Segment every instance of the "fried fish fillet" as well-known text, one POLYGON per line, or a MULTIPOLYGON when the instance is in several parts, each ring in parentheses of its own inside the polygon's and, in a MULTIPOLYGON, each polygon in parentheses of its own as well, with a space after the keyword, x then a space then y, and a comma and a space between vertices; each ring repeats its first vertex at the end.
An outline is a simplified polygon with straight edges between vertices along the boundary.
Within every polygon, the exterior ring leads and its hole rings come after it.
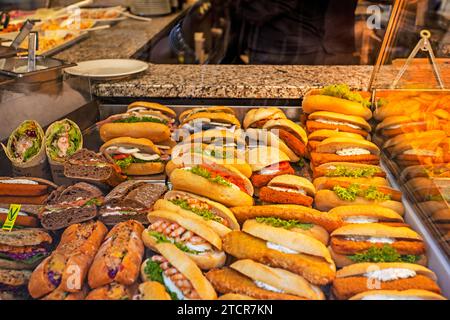
MULTIPOLYGON (((353 276, 355 277, 341 278, 336 278, 333 282, 332 292, 336 299, 342 300, 347 299, 359 293, 374 289, 371 285, 374 285, 373 281, 369 278, 361 276, 353 276)), ((379 286, 375 289, 381 290, 397 290, 420 289, 434 292, 440 294, 441 291, 438 285, 431 279, 423 275, 417 275, 413 277, 405 279, 400 279, 386 282, 380 281, 379 286)))
POLYGON ((266 246, 266 242, 240 231, 234 231, 227 234, 223 239, 223 248, 225 252, 239 259, 250 259, 272 267, 276 267, 284 269, 300 275, 313 284, 318 285, 325 285, 331 282, 335 277, 336 272, 335 267, 331 265, 321 258, 303 254, 290 254, 271 249, 266 246))
POLYGON ((206 276, 213 286, 215 290, 222 294, 234 293, 246 295, 256 299, 271 300, 305 300, 305 299, 294 295, 274 292, 260 288, 249 278, 230 268, 224 267, 225 268, 211 270, 205 274, 206 276))
POLYGON ((311 160, 314 166, 319 166, 319 165, 331 162, 346 162, 359 163, 364 164, 379 165, 380 159, 378 155, 370 154, 364 155, 360 155, 342 156, 332 153, 323 153, 311 152, 311 160))
MULTIPOLYGON (((355 241, 347 240, 337 237, 332 237, 330 244, 334 252, 345 255, 349 255, 365 251, 373 247, 377 247, 381 248, 387 244, 381 243, 373 243, 365 241, 355 241)), ((403 240, 399 240, 389 244, 400 254, 420 255, 425 253, 425 246, 423 242, 419 241, 409 240, 411 241, 403 240)))

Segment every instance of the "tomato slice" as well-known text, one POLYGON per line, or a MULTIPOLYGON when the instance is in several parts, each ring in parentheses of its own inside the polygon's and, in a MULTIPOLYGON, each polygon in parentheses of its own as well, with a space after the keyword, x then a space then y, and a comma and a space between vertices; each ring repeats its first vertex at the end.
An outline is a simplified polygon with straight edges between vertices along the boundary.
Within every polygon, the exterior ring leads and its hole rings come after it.
POLYGON ((247 190, 246 190, 244 181, 239 177, 230 175, 230 174, 216 170, 209 166, 204 165, 200 165, 204 168, 210 172, 212 178, 217 177, 215 176, 220 176, 229 182, 237 186, 242 191, 246 193, 247 193, 247 190))
POLYGON ((117 154, 113 156, 113 159, 116 160, 122 160, 130 156, 126 154, 117 154))

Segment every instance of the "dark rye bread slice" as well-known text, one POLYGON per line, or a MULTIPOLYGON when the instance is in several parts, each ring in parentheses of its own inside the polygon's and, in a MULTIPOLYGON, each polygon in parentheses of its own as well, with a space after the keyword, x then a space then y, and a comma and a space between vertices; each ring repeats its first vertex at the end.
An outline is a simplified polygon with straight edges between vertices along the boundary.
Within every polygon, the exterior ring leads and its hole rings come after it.
POLYGON ((48 230, 57 230, 68 227, 69 225, 84 222, 92 219, 96 217, 98 210, 96 204, 91 204, 89 205, 79 206, 61 205, 47 206, 41 214, 41 223, 44 228, 48 230))
POLYGON ((126 180, 126 176, 121 173, 119 168, 110 163, 104 155, 87 149, 81 149, 71 156, 64 164, 64 175, 69 178, 75 180, 79 180, 101 185, 106 184, 110 186, 116 186, 125 180, 126 180))
POLYGON ((61 186, 51 193, 47 200, 47 205, 54 205, 64 203, 69 203, 77 201, 83 199, 90 199, 94 198, 103 197, 103 192, 97 187, 84 182, 80 182, 70 186, 61 186))
POLYGON ((100 209, 100 220, 106 224, 111 225, 124 221, 132 219, 148 225, 148 221, 146 217, 148 212, 153 206, 156 201, 162 197, 167 190, 167 187, 163 184, 153 184, 142 181, 130 180, 121 184, 112 190, 105 198, 104 204, 100 209))

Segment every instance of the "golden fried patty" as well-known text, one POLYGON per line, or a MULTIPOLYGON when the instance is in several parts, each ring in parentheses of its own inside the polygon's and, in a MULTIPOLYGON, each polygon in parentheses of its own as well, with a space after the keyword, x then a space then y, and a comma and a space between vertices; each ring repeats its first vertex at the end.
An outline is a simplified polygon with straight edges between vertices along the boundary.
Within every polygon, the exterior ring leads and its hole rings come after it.
POLYGON ((314 166, 319 166, 319 165, 331 162, 348 162, 365 164, 378 165, 379 163, 379 156, 374 154, 362 155, 342 156, 332 153, 323 153, 311 152, 311 160, 314 166))
POLYGON ((206 276, 213 286, 215 290, 222 294, 233 293, 246 295, 257 299, 270 300, 305 300, 305 299, 294 295, 274 292, 260 288, 249 278, 230 268, 224 267, 225 268, 211 270, 205 274, 206 276))
MULTIPOLYGON (((348 240, 338 237, 332 237, 330 244, 334 252, 345 255, 352 255, 356 253, 364 252, 373 247, 381 248, 387 244, 383 243, 373 243, 365 241, 356 241, 348 240)), ((399 254, 404 255, 420 255, 425 253, 425 246, 422 241, 412 240, 398 240, 388 246, 394 247, 399 254)))
POLYGON ((357 294, 370 290, 398 290, 419 289, 431 291, 440 294, 440 287, 431 279, 422 275, 417 275, 411 278, 401 279, 390 281, 376 281, 376 280, 361 276, 357 276, 344 278, 336 278, 333 282, 332 292, 335 298, 340 300, 347 299, 357 294))
POLYGON ((306 206, 311 207, 313 202, 313 198, 299 193, 288 192, 276 190, 272 189, 268 187, 262 187, 260 190, 259 197, 261 201, 273 203, 284 204, 293 204, 306 206))
POLYGON ((240 231, 232 231, 223 237, 223 248, 225 252, 239 259, 250 259, 272 267, 278 267, 300 275, 313 284, 320 285, 325 285, 331 282, 335 276, 335 271, 324 259, 303 254, 289 254, 267 248, 266 241, 256 238, 240 231))

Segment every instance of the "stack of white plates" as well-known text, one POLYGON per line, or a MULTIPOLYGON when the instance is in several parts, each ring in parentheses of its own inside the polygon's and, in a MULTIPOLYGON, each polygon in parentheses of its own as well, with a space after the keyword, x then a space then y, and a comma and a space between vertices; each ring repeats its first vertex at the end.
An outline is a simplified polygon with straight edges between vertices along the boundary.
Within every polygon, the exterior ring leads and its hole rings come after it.
POLYGON ((130 9, 133 14, 138 15, 151 16, 169 14, 171 10, 170 0, 130 0, 130 9))

